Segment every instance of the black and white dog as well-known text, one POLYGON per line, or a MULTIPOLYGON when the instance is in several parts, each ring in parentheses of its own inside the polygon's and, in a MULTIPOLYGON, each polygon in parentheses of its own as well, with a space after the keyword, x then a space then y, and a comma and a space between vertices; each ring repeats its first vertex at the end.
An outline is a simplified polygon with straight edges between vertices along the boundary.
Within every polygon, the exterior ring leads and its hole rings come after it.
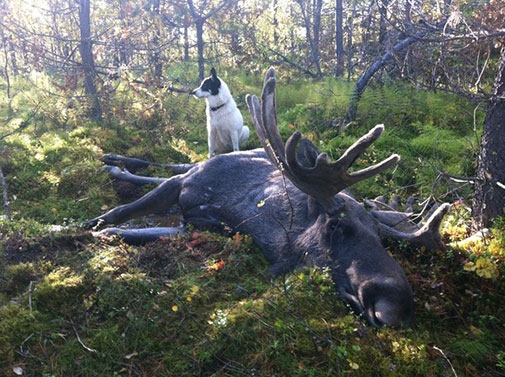
POLYGON ((191 93, 196 97, 206 99, 207 132, 208 132, 208 150, 209 158, 216 153, 222 153, 239 150, 239 146, 246 142, 249 136, 249 128, 243 125, 243 117, 234 100, 226 83, 217 76, 216 70, 212 68, 210 77, 204 79, 200 86, 191 93))

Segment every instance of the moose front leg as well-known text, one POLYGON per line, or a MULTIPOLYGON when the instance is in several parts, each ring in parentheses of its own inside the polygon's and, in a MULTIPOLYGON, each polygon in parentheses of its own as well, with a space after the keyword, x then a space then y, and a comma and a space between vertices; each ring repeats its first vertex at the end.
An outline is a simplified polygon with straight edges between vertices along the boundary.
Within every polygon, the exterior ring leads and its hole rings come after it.
POLYGON ((114 154, 105 154, 102 158, 102 162, 108 165, 120 167, 124 167, 124 168, 134 172, 139 169, 151 167, 161 167, 166 169, 170 171, 176 175, 185 173, 195 166, 195 164, 162 164, 150 162, 135 158, 114 154))
POLYGON ((134 229, 110 228, 104 229, 98 232, 93 232, 94 237, 102 237, 117 236, 123 239, 127 244, 134 245, 141 245, 158 240, 162 237, 172 237, 184 233, 184 227, 152 227, 154 228, 134 229))
POLYGON ((182 176, 175 176, 162 183, 157 187, 142 197, 131 203, 122 205, 115 208, 102 215, 90 220, 82 225, 87 229, 94 228, 109 224, 119 224, 131 219, 147 215, 161 212, 178 203, 179 196, 181 189, 182 176))

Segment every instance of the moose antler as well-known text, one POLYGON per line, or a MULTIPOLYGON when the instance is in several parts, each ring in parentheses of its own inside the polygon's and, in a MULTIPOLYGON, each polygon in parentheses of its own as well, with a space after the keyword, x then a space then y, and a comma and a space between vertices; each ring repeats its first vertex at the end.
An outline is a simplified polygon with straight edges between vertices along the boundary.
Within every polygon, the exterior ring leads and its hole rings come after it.
POLYGON ((249 94, 246 99, 256 131, 262 145, 272 162, 278 166, 295 186, 307 194, 317 199, 321 204, 331 206, 336 194, 358 182, 373 176, 393 166, 399 161, 400 157, 394 154, 377 164, 355 172, 347 172, 354 162, 373 142, 379 138, 384 129, 384 125, 378 125, 352 145, 337 161, 330 162, 326 153, 319 153, 316 147, 307 139, 302 139, 300 132, 294 132, 284 145, 278 130, 278 126, 275 99, 275 86, 276 82, 273 68, 270 68, 266 75, 262 95, 261 111, 258 97, 249 94), (300 148, 297 153, 298 143, 300 148))
POLYGON ((430 250, 444 250, 445 246, 442 240, 439 230, 442 220, 451 208, 451 204, 444 203, 439 206, 429 215, 427 219, 418 224, 408 222, 409 214, 395 211, 383 211, 371 210, 372 215, 378 220, 380 225, 379 230, 381 237, 386 238, 393 238, 403 240, 418 246, 423 246, 430 250))

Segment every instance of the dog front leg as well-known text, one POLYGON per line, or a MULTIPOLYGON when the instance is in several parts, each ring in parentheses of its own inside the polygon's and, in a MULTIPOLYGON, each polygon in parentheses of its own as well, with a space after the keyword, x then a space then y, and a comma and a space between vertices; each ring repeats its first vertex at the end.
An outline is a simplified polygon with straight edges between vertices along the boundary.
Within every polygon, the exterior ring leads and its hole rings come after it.
POLYGON ((231 138, 232 145, 233 151, 239 151, 239 141, 238 132, 231 132, 230 136, 231 138))
POLYGON ((217 134, 216 130, 209 126, 208 129, 208 157, 211 158, 214 154, 216 146, 216 142, 217 134))

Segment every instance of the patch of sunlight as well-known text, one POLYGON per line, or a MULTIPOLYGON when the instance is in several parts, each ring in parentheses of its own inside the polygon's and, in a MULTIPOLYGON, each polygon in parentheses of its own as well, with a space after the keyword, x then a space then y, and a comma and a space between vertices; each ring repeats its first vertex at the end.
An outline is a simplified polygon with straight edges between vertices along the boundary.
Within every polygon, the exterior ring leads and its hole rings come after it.
POLYGON ((113 273, 118 270, 119 266, 115 262, 116 258, 117 258, 114 246, 109 248, 101 250, 95 254, 95 256, 88 261, 88 262, 92 269, 99 273, 103 273, 108 274, 113 273))
POLYGON ((14 118, 10 120, 9 120, 7 124, 9 130, 15 130, 19 128, 22 124, 24 121, 24 119, 22 118, 14 118))
POLYGON ((121 281, 130 282, 134 281, 132 282, 142 281, 142 282, 146 281, 146 273, 142 272, 137 272, 129 273, 131 272, 127 273, 121 273, 117 279, 117 280, 121 281))
POLYGON ((41 138, 41 143, 48 149, 59 149, 64 147, 67 146, 67 141, 61 137, 57 134, 53 133, 45 133, 41 138))
POLYGON ((420 361, 427 358, 427 352, 425 344, 424 344, 415 338, 411 338, 404 336, 402 336, 393 330, 392 331, 384 331, 377 334, 379 338, 383 340, 385 345, 388 345, 392 354, 396 360, 402 360, 406 362, 420 361))
POLYGON ((69 267, 61 267, 51 272, 45 277, 44 282, 53 288, 58 287, 76 287, 82 284, 84 280, 84 276, 75 272, 69 267))
POLYGON ((175 138, 171 141, 170 146, 172 147, 177 151, 181 152, 183 154, 188 156, 191 162, 191 163, 195 163, 200 162, 206 159, 207 158, 206 154, 199 154, 195 152, 192 148, 188 147, 186 140, 175 138))
POLYGON ((229 314, 225 311, 218 308, 215 312, 210 315, 208 322, 209 324, 214 326, 217 329, 221 329, 226 328, 227 324, 228 324, 229 318, 228 319, 229 314))
POLYGON ((60 183, 61 177, 57 175, 54 171, 47 171, 43 173, 43 179, 53 185, 57 185, 60 183))
POLYGON ((464 266, 464 270, 474 272, 479 276, 488 279, 490 279, 499 277, 499 270, 495 262, 488 258, 479 258, 474 262, 467 262, 464 266))
POLYGON ((29 134, 25 133, 17 133, 17 134, 10 136, 9 139, 13 139, 19 144, 28 149, 31 148, 31 144, 32 140, 29 134))
POLYGON ((34 83, 36 87, 48 88, 51 87, 50 79, 48 75, 44 72, 35 70, 30 71, 30 80, 34 83))

